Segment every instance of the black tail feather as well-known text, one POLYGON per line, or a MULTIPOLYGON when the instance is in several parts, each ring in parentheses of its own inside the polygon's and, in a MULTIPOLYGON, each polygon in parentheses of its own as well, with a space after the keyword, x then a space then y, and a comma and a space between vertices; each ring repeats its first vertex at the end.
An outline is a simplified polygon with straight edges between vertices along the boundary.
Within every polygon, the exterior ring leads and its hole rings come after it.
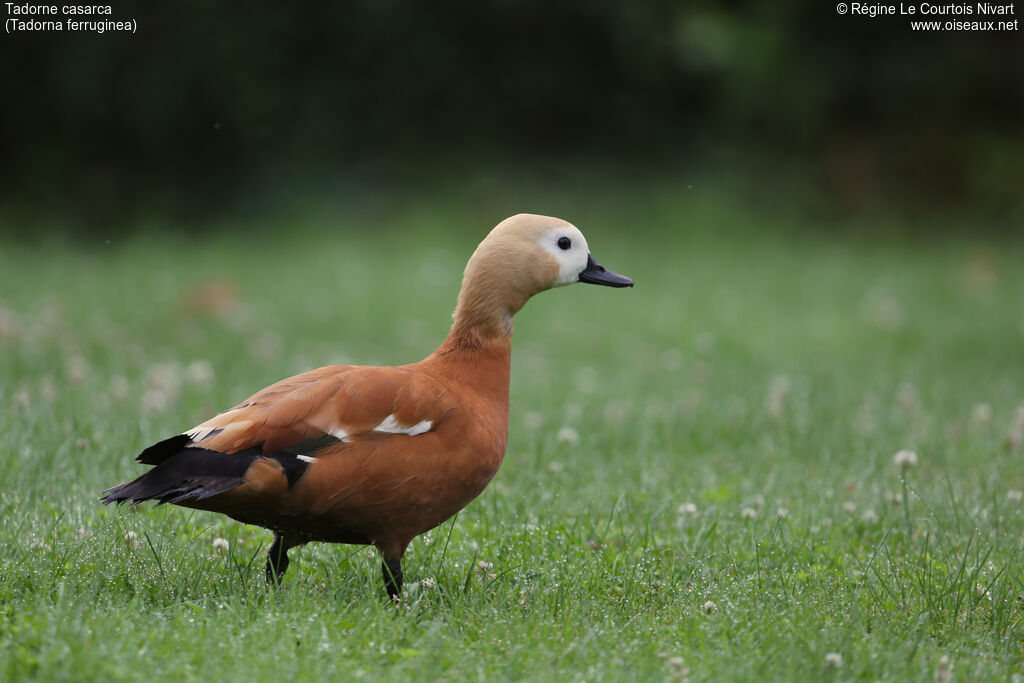
POLYGON ((180 453, 187 448, 187 445, 191 442, 191 438, 186 434, 179 434, 159 442, 143 450, 136 458, 138 462, 154 466, 159 465, 168 459, 180 453))
MULTIPOLYGON (((107 490, 102 500, 105 504, 157 500, 161 503, 178 503, 188 500, 200 500, 229 491, 243 483, 245 473, 260 453, 255 449, 230 454, 199 448, 180 449, 175 454, 160 453, 155 467, 134 480, 107 490)), ((174 437, 145 450, 139 459, 148 452, 160 447, 169 448, 169 442, 180 437, 174 437)))

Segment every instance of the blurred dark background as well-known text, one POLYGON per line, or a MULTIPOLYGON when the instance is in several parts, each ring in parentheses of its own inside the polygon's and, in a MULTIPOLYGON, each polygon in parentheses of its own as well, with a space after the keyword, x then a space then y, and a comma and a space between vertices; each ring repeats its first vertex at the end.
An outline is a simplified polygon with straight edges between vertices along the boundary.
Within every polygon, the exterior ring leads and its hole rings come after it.
POLYGON ((179 0, 165 3, 117 2, 113 18, 136 18, 137 34, 12 33, 3 37, 2 194, 6 232, 16 232, 45 217, 73 230, 129 228, 143 216, 162 215, 172 224, 232 211, 252 201, 309 188, 329 194, 445 180, 456 185, 482 172, 544 177, 547 167, 578 168, 609 178, 672 178, 687 184, 713 175, 755 195, 845 215, 889 211, 924 217, 962 211, 984 217, 985 226, 1014 226, 1021 216, 1024 179, 1024 54, 1020 32, 913 32, 904 17, 839 16, 833 2, 669 2, 484 0, 475 3, 374 0, 294 3, 179 0))

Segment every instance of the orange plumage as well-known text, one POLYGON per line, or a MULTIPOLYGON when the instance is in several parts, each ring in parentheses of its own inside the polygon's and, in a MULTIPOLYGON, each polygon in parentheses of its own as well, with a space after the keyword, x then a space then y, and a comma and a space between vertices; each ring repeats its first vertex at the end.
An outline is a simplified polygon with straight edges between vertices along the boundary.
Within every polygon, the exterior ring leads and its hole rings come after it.
POLYGON ((451 332, 436 352, 421 362, 397 367, 329 366, 282 380, 188 431, 144 450, 137 459, 154 467, 139 478, 106 491, 105 502, 156 500, 226 514, 237 520, 274 530, 276 537, 268 559, 267 580, 279 580, 287 567, 287 549, 310 541, 373 544, 381 551, 387 593, 395 597, 402 587, 401 559, 412 538, 448 520, 481 492, 500 467, 507 439, 512 318, 531 295, 554 286, 579 281, 622 287, 633 281, 605 270, 591 258, 584 238, 575 227, 559 219, 521 214, 500 223, 479 246, 467 266, 451 332))

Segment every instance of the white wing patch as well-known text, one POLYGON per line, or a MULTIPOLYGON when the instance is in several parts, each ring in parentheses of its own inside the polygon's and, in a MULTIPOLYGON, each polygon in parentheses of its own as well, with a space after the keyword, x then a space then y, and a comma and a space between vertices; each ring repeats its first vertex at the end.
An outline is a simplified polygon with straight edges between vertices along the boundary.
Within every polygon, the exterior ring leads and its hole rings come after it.
POLYGON ((399 423, 394 415, 390 415, 375 427, 373 431, 407 435, 414 436, 428 432, 432 426, 432 421, 428 420, 424 420, 412 426, 404 426, 399 423))
POLYGON ((301 454, 297 454, 295 457, 298 459, 308 463, 314 462, 317 458, 310 456, 301 454))
POLYGON ((205 427, 197 426, 184 434, 191 438, 192 443, 197 443, 208 437, 212 431, 220 428, 214 427, 205 427))
POLYGON ((334 437, 342 442, 346 442, 346 438, 350 435, 345 429, 339 426, 332 430, 328 432, 329 435, 334 437))
POLYGON ((413 436, 428 432, 432 426, 432 421, 428 420, 424 420, 410 427, 406 430, 407 435, 413 436))

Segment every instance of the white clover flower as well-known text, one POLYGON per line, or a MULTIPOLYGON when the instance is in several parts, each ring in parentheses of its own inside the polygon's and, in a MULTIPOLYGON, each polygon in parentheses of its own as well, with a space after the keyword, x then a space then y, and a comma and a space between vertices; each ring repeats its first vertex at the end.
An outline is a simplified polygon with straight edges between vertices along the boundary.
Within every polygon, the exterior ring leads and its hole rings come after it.
POLYGON ((862 521, 868 524, 874 524, 878 522, 879 518, 877 514, 874 510, 869 508, 862 513, 861 518, 862 521))
POLYGON ((702 609, 706 614, 710 614, 714 612, 717 606, 715 602, 708 600, 702 605, 702 609))
POLYGON ((116 400, 121 400, 128 396, 130 386, 128 380, 122 376, 119 375, 112 377, 109 387, 109 394, 116 400))
POLYGON ((568 426, 564 426, 558 431, 557 436, 558 442, 572 445, 576 445, 579 441, 579 434, 576 429, 568 426))
POLYGON ((903 469, 908 469, 917 465, 919 459, 915 451, 904 449, 897 452, 893 457, 893 463, 897 466, 903 469))
POLYGON ((842 506, 843 511, 849 514, 853 514, 856 510, 856 504, 852 501, 845 501, 842 506))
POLYGON ((827 667, 839 669, 843 664, 843 659, 841 654, 836 652, 830 652, 825 655, 825 663, 827 667))
POLYGON ((136 532, 129 530, 124 535, 125 540, 131 545, 137 545, 138 541, 138 536, 136 532))
POLYGON ((488 572, 493 570, 494 566, 492 562, 482 560, 477 563, 477 567, 479 571, 484 572, 488 572))
POLYGON ((229 551, 229 543, 226 539, 218 537, 212 540, 212 546, 214 551, 219 553, 223 553, 229 551))
POLYGON ((685 666, 684 658, 680 657, 673 657, 668 660, 668 665, 675 679, 681 681, 687 681, 691 672, 690 668, 685 666))
POLYGON ((680 505, 677 510, 679 515, 689 516, 693 516, 697 514, 698 510, 696 504, 689 502, 685 502, 680 505))
POLYGON ((86 360, 80 356, 71 356, 67 361, 66 366, 68 377, 74 384, 82 384, 88 376, 90 369, 86 360))
POLYGON ((978 428, 985 428, 990 424, 992 417, 992 409, 990 404, 986 403, 979 403, 972 409, 971 423, 978 428))
POLYGON ((172 402, 170 395, 164 392, 150 389, 144 392, 141 402, 143 409, 150 413, 158 413, 166 411, 172 402))
POLYGON ((429 577, 422 579, 421 584, 422 588, 426 590, 433 590, 436 586, 436 581, 432 578, 429 577))
POLYGON ((23 386, 16 391, 13 396, 14 402, 16 404, 22 408, 28 408, 31 403, 31 396, 28 389, 23 386))
POLYGON ((1024 497, 1024 493, 1020 490, 1008 490, 1006 496, 1006 497, 1009 502, 1021 502, 1024 497))
POLYGON ((779 506, 776 512, 777 517, 784 519, 789 517, 789 512, 787 508, 779 506))
POLYGON ((157 362, 147 368, 146 379, 149 388, 168 393, 176 392, 180 386, 181 382, 181 368, 177 364, 171 363, 161 363, 157 362))
POLYGON ((191 362, 186 368, 186 376, 191 384, 199 386, 205 386, 211 383, 214 377, 214 372, 213 365, 207 360, 200 359, 191 362))
POLYGON ((952 679, 952 663, 947 655, 942 655, 939 660, 934 675, 934 680, 938 683, 946 683, 952 679))
POLYGON ((903 497, 901 493, 897 492, 892 492, 888 490, 884 492, 883 496, 886 501, 890 503, 898 505, 902 503, 903 497))
POLYGON ((741 511, 741 517, 745 520, 751 520, 757 517, 757 512, 754 508, 750 507, 744 507, 741 511))

